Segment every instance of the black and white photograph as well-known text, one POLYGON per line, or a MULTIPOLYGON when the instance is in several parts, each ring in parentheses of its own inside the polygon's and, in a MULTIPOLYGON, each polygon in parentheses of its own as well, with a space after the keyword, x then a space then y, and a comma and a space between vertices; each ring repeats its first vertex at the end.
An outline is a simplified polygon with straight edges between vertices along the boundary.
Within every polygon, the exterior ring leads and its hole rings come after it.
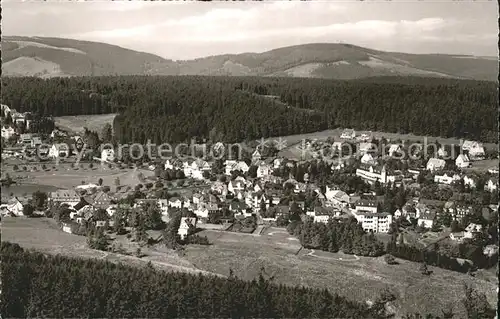
POLYGON ((499 97, 499 5, 497 1, 449 0, 213 1, 1 0, 1 263, 0 318, 251 318, 498 319, 499 97))

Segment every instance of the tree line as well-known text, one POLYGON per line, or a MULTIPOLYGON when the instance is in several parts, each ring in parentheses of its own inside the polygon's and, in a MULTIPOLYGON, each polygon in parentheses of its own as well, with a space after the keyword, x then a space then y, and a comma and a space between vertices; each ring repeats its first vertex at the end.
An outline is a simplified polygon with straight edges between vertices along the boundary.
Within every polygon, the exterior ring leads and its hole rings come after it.
POLYGON ((297 134, 341 127, 350 127, 360 130, 372 130, 449 137, 461 137, 495 143, 498 139, 496 116, 496 85, 492 82, 431 79, 400 82, 386 80, 374 80, 344 81, 321 79, 186 76, 178 77, 124 76, 87 78, 83 77, 46 79, 26 78, 2 78, 3 86, 2 102, 21 111, 29 111, 42 116, 49 116, 119 113, 114 123, 117 141, 145 143, 148 138, 158 144, 184 142, 196 137, 228 142, 239 142, 246 139, 297 134))

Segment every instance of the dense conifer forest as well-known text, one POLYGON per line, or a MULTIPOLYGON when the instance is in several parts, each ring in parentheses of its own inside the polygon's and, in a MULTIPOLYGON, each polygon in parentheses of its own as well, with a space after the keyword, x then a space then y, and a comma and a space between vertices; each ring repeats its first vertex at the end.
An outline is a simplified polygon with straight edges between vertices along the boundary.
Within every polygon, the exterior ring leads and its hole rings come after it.
POLYGON ((119 142, 145 142, 149 139, 158 144, 184 142, 196 137, 216 139, 226 142, 237 142, 248 139, 296 134, 340 127, 350 127, 360 130, 373 130, 445 137, 461 137, 489 142, 497 142, 497 86, 494 82, 390 77, 345 81, 317 79, 183 76, 171 77, 131 76, 115 77, 84 77, 44 79, 32 78, 3 78, 2 102, 20 111, 30 111, 43 116, 50 116, 120 113, 115 120, 115 134, 119 142))
POLYGON ((156 270, 151 266, 140 268, 111 263, 107 261, 76 259, 59 256, 46 256, 41 253, 23 250, 19 245, 6 242, 1 242, 2 274, 1 312, 3 317, 88 318, 189 318, 197 317, 220 318, 385 318, 384 307, 377 304, 371 307, 364 304, 349 301, 328 291, 302 287, 291 287, 275 284, 261 272, 259 278, 250 282, 241 280, 230 274, 229 278, 178 273, 172 273, 156 270))

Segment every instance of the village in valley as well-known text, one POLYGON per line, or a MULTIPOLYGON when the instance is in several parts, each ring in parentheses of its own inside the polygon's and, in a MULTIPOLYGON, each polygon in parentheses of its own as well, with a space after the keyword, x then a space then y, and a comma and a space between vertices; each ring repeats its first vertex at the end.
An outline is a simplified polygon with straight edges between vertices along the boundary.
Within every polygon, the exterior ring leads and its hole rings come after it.
MULTIPOLYGON (((298 139, 294 135, 288 147, 286 137, 263 139, 232 144, 203 140, 193 145, 175 145, 175 153, 163 156, 159 146, 147 145, 147 152, 115 142, 111 123, 105 123, 99 131, 73 131, 57 127, 53 117, 34 117, 2 105, 2 202, 0 208, 4 237, 49 253, 97 257, 100 251, 110 261, 147 262, 168 270, 225 276, 235 268, 243 278, 251 279, 255 277, 254 261, 269 257, 286 268, 305 261, 302 267, 323 267, 319 262, 328 262, 331 267, 346 267, 357 261, 360 267, 378 265, 372 276, 380 276, 379 256, 385 265, 399 265, 403 260, 418 263, 421 276, 432 276, 431 267, 456 271, 488 282, 498 258, 498 159, 495 149, 476 141, 462 141, 456 144, 439 143, 436 138, 407 139, 389 134, 356 131, 352 129, 337 129, 298 139), (258 252, 262 255, 256 259, 247 257, 258 252), (288 266, 289 255, 296 259, 288 266)), ((380 289, 375 286, 365 292, 370 297, 380 289)), ((323 285, 311 274, 312 286, 323 285)), ((282 282, 290 282, 294 277, 281 277, 282 282)), ((274 264, 262 263, 262 269, 274 264)), ((298 272, 301 282, 306 279, 298 272)))
MULTIPOLYGON (((400 242, 423 247, 440 241, 452 246, 466 241, 479 242, 485 255, 497 254, 499 250, 490 228, 496 225, 498 206, 498 170, 494 165, 479 170, 471 168, 472 164, 495 159, 495 154, 486 152, 482 144, 474 141, 466 141, 456 146, 434 144, 424 152, 423 147, 413 147, 413 159, 397 157, 408 150, 409 141, 376 139, 368 133, 357 134, 353 129, 344 130, 340 135, 322 140, 305 140, 293 147, 310 159, 293 159, 282 157, 274 141, 247 143, 240 159, 220 157, 216 160, 185 155, 162 160, 142 158, 134 161, 123 154, 119 159, 113 148, 100 149, 98 144, 112 141, 112 132, 109 124, 104 127, 102 134, 88 131, 78 135, 52 128, 51 134, 37 134, 36 129, 47 119, 30 120, 30 114, 21 114, 2 104, 2 217, 35 218, 53 218, 65 233, 91 237, 87 242, 100 250, 110 249, 112 235, 126 235, 129 240, 149 244, 165 240, 166 228, 173 235, 171 249, 186 243, 208 243, 208 239, 197 234, 206 229, 260 235, 269 227, 282 228, 293 234, 290 224, 307 220, 313 223, 342 223, 353 218, 368 234, 374 234, 385 242, 396 234, 400 242), (53 191, 43 191, 44 175, 66 179, 65 187, 55 183, 53 191), (42 186, 32 193, 9 193, 9 187, 34 183, 42 186), (84 144, 87 148, 84 156, 76 156, 84 144), (155 238, 148 236, 147 231, 160 231, 155 238), (76 173, 65 178, 69 171, 76 173), (38 180, 29 180, 38 174, 38 180)), ((224 150, 224 144, 216 143, 211 147, 217 151, 224 150)))

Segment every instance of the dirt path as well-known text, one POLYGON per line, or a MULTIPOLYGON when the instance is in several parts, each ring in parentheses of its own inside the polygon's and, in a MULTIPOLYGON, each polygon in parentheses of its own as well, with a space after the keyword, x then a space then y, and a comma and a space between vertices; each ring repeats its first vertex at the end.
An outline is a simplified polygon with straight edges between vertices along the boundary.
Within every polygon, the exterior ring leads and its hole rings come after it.
POLYGON ((310 252, 305 255, 306 256, 316 257, 317 258, 329 260, 347 261, 357 261, 361 259, 356 255, 351 255, 356 259, 344 259, 341 257, 336 258, 332 257, 320 256, 314 254, 316 250, 312 249, 311 248, 310 252))

